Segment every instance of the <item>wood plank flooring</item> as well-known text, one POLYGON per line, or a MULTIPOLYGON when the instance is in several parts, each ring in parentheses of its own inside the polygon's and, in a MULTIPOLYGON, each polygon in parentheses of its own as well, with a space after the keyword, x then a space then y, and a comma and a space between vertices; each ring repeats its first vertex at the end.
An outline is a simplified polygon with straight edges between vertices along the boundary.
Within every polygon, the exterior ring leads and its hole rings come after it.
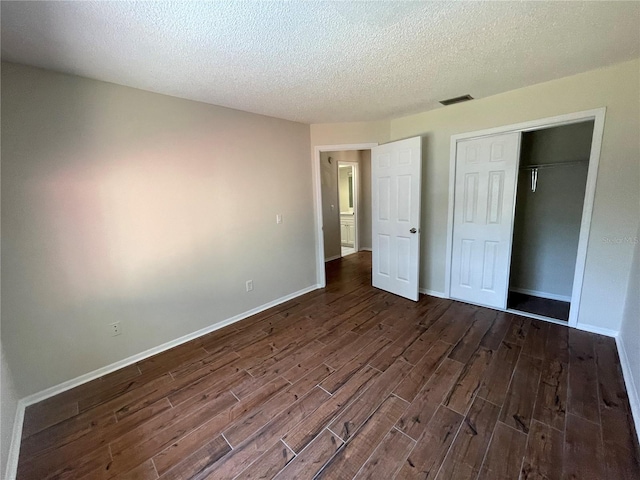
POLYGON ((370 287, 371 254, 359 253, 327 264, 328 286, 27 408, 18 471, 18 479, 311 479, 559 479, 640 479, 640 456, 614 339, 425 295, 416 304, 370 287))

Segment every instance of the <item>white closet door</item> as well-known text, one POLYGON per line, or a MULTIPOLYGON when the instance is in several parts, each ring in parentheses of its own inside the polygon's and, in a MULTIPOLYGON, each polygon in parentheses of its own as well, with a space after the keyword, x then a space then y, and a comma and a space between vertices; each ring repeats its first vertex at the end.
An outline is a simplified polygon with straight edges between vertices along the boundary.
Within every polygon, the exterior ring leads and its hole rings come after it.
POLYGON ((504 309, 507 301, 516 183, 521 134, 518 132, 466 140, 457 142, 456 157, 454 215, 450 297, 471 303, 504 309))
POLYGON ((372 149, 372 282, 373 286, 415 301, 419 298, 420 203, 421 197, 421 137, 415 137, 378 146, 372 149))

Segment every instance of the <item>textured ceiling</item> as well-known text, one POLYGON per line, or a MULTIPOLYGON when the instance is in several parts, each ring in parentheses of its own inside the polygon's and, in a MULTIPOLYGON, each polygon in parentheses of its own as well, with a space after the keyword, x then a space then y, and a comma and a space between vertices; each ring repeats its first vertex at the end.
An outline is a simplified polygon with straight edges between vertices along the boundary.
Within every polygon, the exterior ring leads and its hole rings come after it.
POLYGON ((271 2, 1 2, 2 31, 2 59, 93 78, 151 91, 307 123, 376 120, 437 108, 439 100, 468 93, 478 98, 593 69, 640 56, 640 2, 335 2, 325 1, 271 2))

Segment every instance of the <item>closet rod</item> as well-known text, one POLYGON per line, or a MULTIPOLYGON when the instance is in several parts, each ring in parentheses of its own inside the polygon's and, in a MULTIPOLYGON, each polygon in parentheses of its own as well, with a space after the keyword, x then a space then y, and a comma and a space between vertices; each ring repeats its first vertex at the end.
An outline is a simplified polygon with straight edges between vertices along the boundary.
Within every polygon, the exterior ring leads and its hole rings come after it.
POLYGON ((522 166, 521 165, 520 169, 527 170, 543 168, 559 167, 564 166, 568 166, 582 164, 588 164, 588 160, 580 160, 578 161, 559 162, 555 163, 538 164, 522 166))

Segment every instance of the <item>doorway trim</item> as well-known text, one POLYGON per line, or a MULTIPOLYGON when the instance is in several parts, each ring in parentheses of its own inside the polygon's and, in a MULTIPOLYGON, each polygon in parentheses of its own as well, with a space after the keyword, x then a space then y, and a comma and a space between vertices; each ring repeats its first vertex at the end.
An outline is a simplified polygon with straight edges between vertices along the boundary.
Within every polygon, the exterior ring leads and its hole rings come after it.
POLYGON ((324 288, 326 284, 324 253, 324 245, 322 211, 322 197, 320 167, 320 154, 324 152, 340 151, 368 150, 379 145, 377 143, 363 143, 359 144, 347 144, 314 146, 314 152, 312 156, 312 168, 314 203, 315 223, 316 245, 316 280, 318 288, 324 288))
POLYGON ((571 306, 568 324, 572 327, 577 327, 581 300, 588 243, 594 204, 596 184, 604 129, 606 107, 549 117, 510 125, 451 135, 447 236, 445 276, 445 297, 450 299, 454 204, 457 143, 462 140, 511 132, 526 132, 566 125, 592 120, 594 124, 590 156, 582 215, 571 299, 571 306))
MULTIPOLYGON (((353 213, 355 237, 354 238, 354 249, 357 253, 359 250, 359 232, 358 217, 359 201, 358 201, 360 192, 359 185, 360 178, 359 177, 359 162, 343 161, 338 161, 338 170, 342 164, 343 165, 352 167, 353 203, 353 213)), ((338 191, 340 195, 340 188, 338 185, 338 191)), ((338 172, 338 182, 339 178, 339 169, 338 172)))

